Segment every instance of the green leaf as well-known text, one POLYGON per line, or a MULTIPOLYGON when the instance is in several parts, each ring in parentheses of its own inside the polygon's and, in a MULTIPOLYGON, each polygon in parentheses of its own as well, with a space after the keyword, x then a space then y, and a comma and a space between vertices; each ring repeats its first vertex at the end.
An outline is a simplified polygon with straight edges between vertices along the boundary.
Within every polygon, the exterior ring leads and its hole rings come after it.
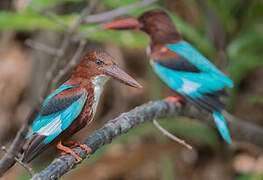
POLYGON ((243 173, 237 176, 236 179, 239 180, 262 180, 263 178, 263 173, 261 172, 255 172, 253 173, 243 173))
POLYGON ((253 104, 259 105, 263 105, 263 96, 261 95, 251 95, 249 99, 250 103, 253 104))
POLYGON ((104 0, 103 3, 106 7, 111 8, 117 8, 121 6, 125 6, 133 4, 137 2, 140 2, 140 0, 104 0))
POLYGON ((239 2, 236 0, 230 0, 232 1, 226 0, 208 0, 208 2, 212 5, 214 9, 216 9, 220 18, 225 26, 226 31, 229 32, 233 32, 236 30, 237 22, 234 16, 234 14, 238 8, 239 6, 239 2))
POLYGON ((147 46, 148 42, 147 36, 141 33, 138 33, 130 31, 121 31, 123 32, 117 31, 111 31, 107 30, 109 31, 99 31, 89 36, 88 39, 92 40, 101 41, 111 41, 120 45, 126 46, 132 48, 144 48, 147 46))
POLYGON ((258 55, 250 54, 241 54, 241 55, 230 59, 228 68, 230 73, 230 77, 234 82, 234 88, 229 91, 231 95, 230 107, 233 108, 235 104, 235 99, 238 97, 239 93, 239 85, 243 78, 246 76, 247 72, 251 71, 253 69, 263 66, 262 56, 258 55))
POLYGON ((61 4, 67 2, 77 3, 82 2, 87 2, 90 0, 31 0, 27 7, 27 10, 38 11, 39 11, 44 8, 50 8, 55 6, 59 4, 61 4))
MULTIPOLYGON (((30 31, 38 29, 58 30, 62 30, 61 26, 57 24, 48 18, 44 16, 39 15, 35 13, 30 12, 18 13, 3 11, 1 12, 0 13, 0 30, 3 29, 10 29, 18 31, 30 31)), ((60 18, 64 23, 70 25, 71 23, 75 21, 76 17, 75 15, 66 15, 64 16, 60 16, 60 18)))
POLYGON ((239 33, 234 40, 233 39, 227 48, 227 52, 230 58, 235 58, 241 56, 243 56, 243 54, 253 53, 257 53, 257 52, 261 53, 263 44, 263 35, 262 31, 263 25, 261 24, 251 24, 248 29, 246 29, 239 33))

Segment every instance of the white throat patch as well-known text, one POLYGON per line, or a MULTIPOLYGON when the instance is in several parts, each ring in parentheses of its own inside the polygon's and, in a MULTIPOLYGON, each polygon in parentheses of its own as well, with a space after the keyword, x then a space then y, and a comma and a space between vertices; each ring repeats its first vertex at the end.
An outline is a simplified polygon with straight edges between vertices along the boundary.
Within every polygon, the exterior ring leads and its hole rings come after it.
POLYGON ((96 111, 100 98, 101 94, 103 90, 103 88, 105 84, 109 79, 110 78, 104 75, 97 75, 99 76, 95 76, 95 77, 92 81, 92 82, 94 86, 94 103, 92 107, 93 109, 93 116, 95 115, 96 111))

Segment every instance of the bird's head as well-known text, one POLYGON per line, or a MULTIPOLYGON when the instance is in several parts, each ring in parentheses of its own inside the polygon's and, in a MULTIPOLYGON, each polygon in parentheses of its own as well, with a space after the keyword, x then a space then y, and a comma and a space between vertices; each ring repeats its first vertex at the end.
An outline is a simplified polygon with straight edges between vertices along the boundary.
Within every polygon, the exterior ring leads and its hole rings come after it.
POLYGON ((181 36, 172 20, 168 15, 167 13, 159 9, 154 9, 144 13, 136 19, 132 18, 129 18, 116 21, 105 25, 105 29, 122 30, 139 30, 147 33, 153 39, 159 40, 158 39, 166 41, 169 40, 181 40, 181 36))
POLYGON ((91 79, 92 81, 98 78, 98 77, 102 77, 99 79, 106 79, 113 78, 127 85, 138 88, 139 88, 143 87, 135 80, 121 69, 119 67, 111 56, 106 53, 102 52, 91 52, 84 55, 84 56, 79 64, 75 69, 73 75, 87 79, 91 79))

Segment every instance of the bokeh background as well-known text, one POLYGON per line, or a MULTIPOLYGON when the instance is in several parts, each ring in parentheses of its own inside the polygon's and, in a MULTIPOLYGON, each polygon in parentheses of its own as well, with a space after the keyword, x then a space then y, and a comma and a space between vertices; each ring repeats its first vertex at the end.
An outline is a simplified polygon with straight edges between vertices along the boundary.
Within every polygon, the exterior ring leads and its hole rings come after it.
MULTIPOLYGON (((90 158, 62 178, 66 180, 73 179, 112 180, 151 179, 166 180, 179 179, 210 180, 235 179, 239 180, 252 179, 263 179, 263 153, 261 148, 253 145, 248 142, 236 141, 230 146, 223 142, 216 129, 206 126, 202 122, 182 117, 167 119, 159 122, 174 134, 184 139, 194 146, 194 150, 189 150, 164 136, 150 123, 146 123, 115 139, 112 143, 101 148, 90 158)), ((153 8, 161 8, 167 10, 186 40, 190 42, 223 71, 231 77, 235 83, 235 88, 229 90, 230 97, 225 101, 228 105, 229 112, 242 119, 263 126, 263 0, 161 0, 147 8, 140 8, 121 17, 136 17, 143 12, 153 8)), ((90 0, 0 0, 0 141, 0 145, 8 146, 25 120, 31 105, 31 101, 39 96, 39 89, 52 62, 53 56, 29 47, 25 42, 29 39, 46 44, 52 47, 58 47, 64 33, 63 28, 50 18, 50 12, 67 25, 71 25, 78 16, 81 10, 88 4, 90 0)), ((102 50, 110 53, 124 69, 142 84, 144 88, 139 90, 128 87, 113 81, 107 84, 94 122, 72 138, 80 140, 88 136, 92 131, 101 127, 104 123, 120 114, 148 101, 161 99, 172 93, 157 77, 151 70, 145 52, 149 39, 144 33, 127 31, 118 32, 101 30, 98 24, 80 26, 79 34, 87 30, 91 32, 86 38, 88 42, 84 51, 102 50)), ((101 0, 93 13, 98 13, 139 2, 138 0, 101 0)), ((30 164, 38 172, 48 165, 58 154, 55 148, 51 148, 30 164)), ((16 165, 5 174, 4 179, 26 179, 30 177, 21 166, 16 165)), ((69 59, 76 50, 77 44, 73 42, 67 52, 69 59)))

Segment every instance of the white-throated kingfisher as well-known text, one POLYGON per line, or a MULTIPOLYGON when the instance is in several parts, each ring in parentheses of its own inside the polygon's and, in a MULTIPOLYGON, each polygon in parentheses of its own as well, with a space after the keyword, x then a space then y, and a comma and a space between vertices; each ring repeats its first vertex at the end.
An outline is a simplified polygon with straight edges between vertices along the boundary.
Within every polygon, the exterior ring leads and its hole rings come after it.
POLYGON ((73 155, 77 161, 81 161, 82 159, 68 147, 63 145, 79 146, 88 152, 92 150, 85 145, 78 142, 68 141, 64 141, 78 131, 84 127, 87 123, 92 121, 94 117, 104 85, 111 77, 125 84, 133 87, 140 88, 140 84, 118 67, 111 56, 102 52, 92 52, 87 54, 86 54, 78 65, 74 70, 70 78, 46 98, 37 117, 33 122, 32 129, 27 135, 22 162, 28 163, 51 144, 57 144, 57 148, 65 152, 73 155))
POLYGON ((155 9, 144 13, 137 19, 131 18, 119 20, 105 25, 105 29, 126 30, 139 30, 145 32, 150 36, 150 45, 149 52, 151 65, 158 76, 172 89, 179 93, 181 97, 169 97, 165 99, 169 101, 179 102, 183 99, 191 103, 197 107, 205 110, 211 113, 222 137, 229 143, 231 143, 231 138, 224 118, 221 111, 225 108, 223 104, 220 100, 220 96, 227 95, 223 88, 226 86, 233 87, 233 82, 195 48, 192 45, 185 41, 177 29, 171 18, 163 10, 155 9))

